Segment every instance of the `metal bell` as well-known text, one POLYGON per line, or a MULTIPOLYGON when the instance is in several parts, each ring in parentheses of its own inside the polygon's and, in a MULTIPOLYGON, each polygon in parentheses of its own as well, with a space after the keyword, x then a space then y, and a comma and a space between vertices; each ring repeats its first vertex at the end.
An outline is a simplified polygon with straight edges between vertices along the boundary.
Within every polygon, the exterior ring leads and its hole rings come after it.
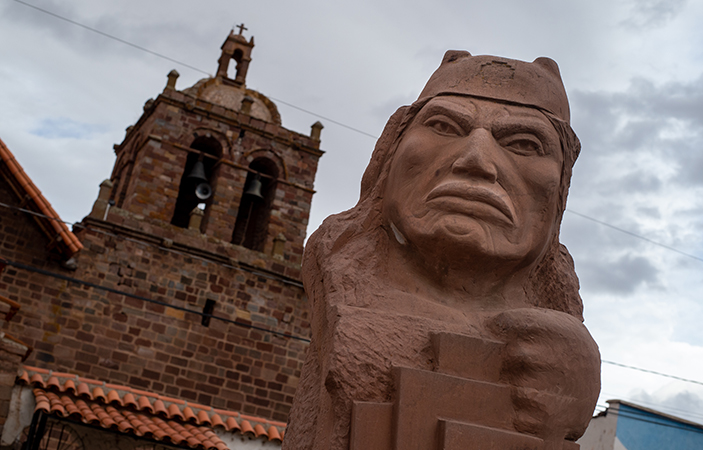
POLYGON ((193 168, 186 178, 190 180, 190 179, 204 182, 207 182, 207 179, 205 175, 204 165, 202 161, 198 160, 193 167, 193 168))
POLYGON ((260 199, 264 198, 261 193, 262 185, 258 173, 255 178, 251 180, 251 181, 245 190, 244 195, 248 195, 260 199))
POLYGON ((200 201, 209 199, 212 195, 212 189, 208 182, 204 182, 197 185, 195 189, 195 195, 200 201))

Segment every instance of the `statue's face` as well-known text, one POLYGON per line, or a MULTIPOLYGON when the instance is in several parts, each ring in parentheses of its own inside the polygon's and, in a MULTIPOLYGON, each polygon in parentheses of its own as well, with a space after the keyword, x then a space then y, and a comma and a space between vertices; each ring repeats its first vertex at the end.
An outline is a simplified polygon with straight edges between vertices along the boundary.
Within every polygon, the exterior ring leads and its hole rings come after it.
POLYGON ((464 261, 478 261, 497 258, 528 265, 540 258, 553 235, 556 219, 563 159, 558 133, 547 119, 538 109, 458 96, 439 96, 428 101, 405 131, 398 145, 385 188, 383 208, 384 218, 396 228, 398 242, 406 241, 421 251, 426 249, 443 258, 464 261))

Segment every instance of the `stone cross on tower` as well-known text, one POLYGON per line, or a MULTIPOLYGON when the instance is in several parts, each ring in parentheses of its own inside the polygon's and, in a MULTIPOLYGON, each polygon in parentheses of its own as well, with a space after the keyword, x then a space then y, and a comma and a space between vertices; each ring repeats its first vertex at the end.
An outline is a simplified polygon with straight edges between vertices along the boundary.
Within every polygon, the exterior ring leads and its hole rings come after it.
POLYGON ((236 73, 235 77, 232 81, 237 85, 244 86, 249 63, 251 60, 251 52, 254 46, 254 38, 252 37, 247 41, 242 32, 249 29, 242 24, 234 26, 239 29, 239 34, 235 34, 234 28, 225 41, 222 46, 222 53, 218 62, 218 68, 216 76, 222 79, 227 79, 227 72, 230 60, 236 61, 236 73))

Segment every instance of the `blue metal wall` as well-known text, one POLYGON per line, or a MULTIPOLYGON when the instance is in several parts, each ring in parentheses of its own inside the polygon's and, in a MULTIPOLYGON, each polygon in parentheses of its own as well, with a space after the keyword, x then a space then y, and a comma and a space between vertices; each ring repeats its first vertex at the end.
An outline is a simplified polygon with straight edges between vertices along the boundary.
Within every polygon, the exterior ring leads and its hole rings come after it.
POLYGON ((703 450, 703 429, 699 428, 631 407, 620 403, 619 407, 616 436, 627 450, 703 450))

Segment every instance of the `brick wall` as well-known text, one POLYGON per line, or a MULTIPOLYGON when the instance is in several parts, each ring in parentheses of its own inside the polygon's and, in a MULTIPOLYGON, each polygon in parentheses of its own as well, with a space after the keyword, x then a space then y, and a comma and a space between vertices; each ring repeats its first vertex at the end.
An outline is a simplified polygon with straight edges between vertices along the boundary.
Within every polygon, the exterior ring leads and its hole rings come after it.
MULTIPOLYGON (((0 278, 0 293, 22 304, 22 312, 9 323, 8 331, 36 349, 27 364, 128 385, 203 404, 285 421, 298 380, 307 344, 302 342, 212 319, 208 327, 202 325, 199 315, 14 268, 7 267, 0 278)), ((307 301, 300 287, 208 261, 174 253, 152 245, 85 230, 80 235, 85 248, 78 256, 78 268, 71 277, 195 311, 202 311, 206 300, 216 300, 214 315, 261 327, 304 337, 309 337, 307 301)))
POLYGON ((138 123, 128 132, 123 143, 116 147, 117 160, 111 179, 115 186, 112 197, 117 201, 117 206, 136 215, 167 222, 173 217, 180 182, 183 175, 190 146, 196 133, 208 133, 221 143, 223 153, 216 166, 211 182, 214 192, 205 214, 203 232, 228 243, 231 239, 249 165, 256 157, 266 157, 279 167, 279 176, 264 252, 271 253, 274 238, 281 234, 285 237, 283 259, 300 264, 312 198, 314 178, 321 153, 318 141, 279 126, 196 98, 180 92, 167 89, 154 101, 150 101, 138 123), (245 134, 240 141, 241 131, 245 134))
MULTIPOLYGON (((300 280, 300 267, 318 160, 322 154, 317 140, 173 89, 168 89, 145 105, 143 116, 128 130, 124 142, 115 147, 117 159, 111 177, 113 186, 108 198, 117 202, 104 217, 86 217, 81 228, 74 231, 85 247, 75 258, 79 268, 72 272, 59 265, 60 258, 45 249, 50 241, 29 215, 4 209, 0 213, 0 257, 92 284, 96 287, 8 265, 0 275, 0 294, 22 304, 22 313, 12 318, 6 330, 35 349, 26 364, 135 387, 194 402, 286 422, 308 343, 274 334, 266 329, 309 339, 309 309, 300 280), (230 243, 250 163, 261 156, 275 163, 278 173, 265 242, 261 253, 230 243), (213 162, 213 195, 208 204, 200 231, 170 225, 187 159, 196 135, 217 139, 223 151, 213 162), (212 320, 203 326, 201 314, 207 302, 215 302, 213 314, 231 321, 212 320)), ((21 202, 0 178, 0 197, 19 206, 21 202)))
MULTIPOLYGON (((199 403, 282 421, 286 420, 298 381, 307 343, 212 319, 207 327, 200 324, 202 316, 9 266, 0 275, 0 293, 22 305, 22 310, 7 326, 7 331, 35 349, 26 364, 132 386, 199 403)), ((216 302, 214 314, 249 325, 309 338, 308 304, 298 280, 301 270, 296 262, 275 259, 264 253, 255 252, 203 235, 196 231, 179 229, 167 223, 133 214, 120 208, 113 208, 105 221, 85 219, 84 223, 91 228, 76 232, 85 247, 77 256, 78 269, 73 272, 64 269, 45 248, 48 240, 29 214, 3 209, 0 213, 0 256, 6 259, 200 313, 208 299, 216 302)), ((0 193, 4 200, 19 206, 20 202, 0 179, 0 193)))
MULTIPOLYGON (((27 214, 6 208, 0 208, 0 256, 27 264, 33 264, 43 268, 55 269, 61 266, 50 260, 50 253, 46 251, 46 247, 49 243, 49 239, 44 235, 35 220, 27 214)), ((15 193, 3 178, 0 171, 0 198, 3 203, 11 203, 19 207, 20 202, 15 193)))

